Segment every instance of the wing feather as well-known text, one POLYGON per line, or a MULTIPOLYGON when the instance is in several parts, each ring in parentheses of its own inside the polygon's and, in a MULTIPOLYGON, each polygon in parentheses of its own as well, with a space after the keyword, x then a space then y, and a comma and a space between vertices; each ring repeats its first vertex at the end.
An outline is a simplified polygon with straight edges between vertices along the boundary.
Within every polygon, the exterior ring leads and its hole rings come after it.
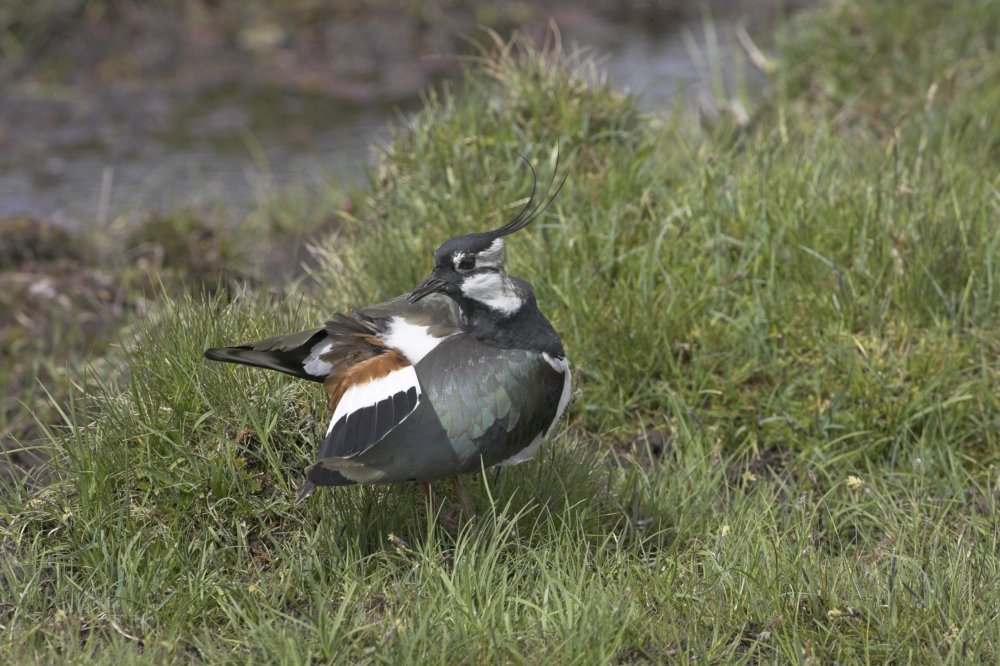
POLYGON ((332 395, 339 396, 319 457, 349 457, 362 452, 377 442, 401 423, 411 414, 420 402, 421 388, 414 368, 399 352, 392 351, 359 364, 351 369, 337 385, 328 387, 332 395))
MULTIPOLYGON (((406 423, 406 427, 394 427, 362 451, 344 448, 340 454, 333 453, 335 446, 324 447, 316 464, 309 468, 309 479, 322 484, 334 471, 353 482, 362 483, 434 479, 478 470, 481 466, 517 462, 530 456, 553 423, 558 412, 566 381, 566 372, 544 360, 541 353, 522 350, 506 350, 484 345, 467 334, 446 339, 414 366, 419 380, 413 390, 423 393, 407 404, 407 416, 401 419, 395 414, 395 423, 406 423)), ((397 392, 392 399, 394 409, 402 396, 397 392)))

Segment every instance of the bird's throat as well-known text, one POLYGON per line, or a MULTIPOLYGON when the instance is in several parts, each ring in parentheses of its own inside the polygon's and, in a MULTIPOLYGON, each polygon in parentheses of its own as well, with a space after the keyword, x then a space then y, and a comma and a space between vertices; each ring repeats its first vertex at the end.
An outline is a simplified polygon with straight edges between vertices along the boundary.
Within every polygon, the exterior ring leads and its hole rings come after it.
POLYGON ((519 312, 524 304, 524 296, 513 282, 505 273, 498 271, 490 271, 467 277, 461 285, 461 292, 463 297, 459 303, 463 311, 463 315, 474 317, 477 310, 483 309, 493 313, 493 317, 508 318, 519 312))

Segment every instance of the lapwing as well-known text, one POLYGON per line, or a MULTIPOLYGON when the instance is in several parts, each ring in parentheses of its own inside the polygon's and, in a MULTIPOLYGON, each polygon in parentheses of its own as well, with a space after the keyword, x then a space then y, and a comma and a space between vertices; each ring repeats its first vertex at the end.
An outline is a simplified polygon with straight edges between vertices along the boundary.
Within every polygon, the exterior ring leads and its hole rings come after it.
POLYGON ((333 413, 315 465, 310 466, 298 501, 305 499, 317 485, 335 486, 413 481, 426 482, 451 476, 464 509, 470 510, 456 477, 491 467, 518 464, 532 457, 567 407, 571 393, 571 375, 561 339, 539 308, 531 284, 505 272, 505 237, 527 226, 544 211, 561 189, 535 203, 535 184, 528 201, 515 217, 495 230, 454 237, 436 248, 431 275, 409 293, 379 304, 336 315, 322 327, 242 345, 207 349, 207 359, 267 368, 323 384, 333 413))

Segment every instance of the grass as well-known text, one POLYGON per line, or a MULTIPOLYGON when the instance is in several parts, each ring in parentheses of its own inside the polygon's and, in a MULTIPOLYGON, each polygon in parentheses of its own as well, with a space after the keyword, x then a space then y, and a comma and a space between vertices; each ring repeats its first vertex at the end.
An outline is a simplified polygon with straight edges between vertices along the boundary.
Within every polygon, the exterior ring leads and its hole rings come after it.
POLYGON ((351 215, 318 249, 313 288, 294 283, 283 294, 163 298, 160 308, 122 334, 130 369, 124 377, 91 376, 48 433, 58 468, 54 484, 31 491, 13 487, 4 505, 0 650, 8 661, 130 662, 634 662, 969 662, 994 660, 1000 646, 998 424, 1000 149, 994 128, 1000 99, 996 4, 971 0, 877 5, 850 0, 802 16, 780 41, 773 97, 746 123, 645 115, 627 98, 587 81, 587 62, 551 49, 538 52, 517 43, 475 66, 458 89, 428 95, 423 113, 397 132, 351 215), (424 277, 434 244, 456 233, 495 226, 527 191, 520 151, 549 175, 557 145, 568 184, 547 215, 508 243, 512 272, 530 278, 569 351, 578 387, 568 422, 531 463, 469 481, 479 518, 454 535, 440 528, 414 485, 321 491, 303 506, 291 501, 324 427, 324 406, 314 387, 263 372, 205 364, 201 348, 310 326, 338 309, 400 293, 424 277))
POLYGON ((337 202, 343 205, 343 193, 332 186, 316 197, 292 190, 261 200, 256 209, 239 222, 220 211, 186 208, 147 213, 140 222, 87 230, 69 230, 45 220, 18 218, 0 220, 0 349, 0 386, 5 387, 0 407, 0 479, 33 484, 49 480, 48 444, 39 438, 40 425, 59 420, 58 408, 75 389, 72 380, 87 363, 102 377, 122 365, 123 327, 156 309, 159 298, 182 293, 212 293, 219 289, 248 289, 274 279, 282 281, 302 276, 299 260, 311 238, 333 227, 337 202))

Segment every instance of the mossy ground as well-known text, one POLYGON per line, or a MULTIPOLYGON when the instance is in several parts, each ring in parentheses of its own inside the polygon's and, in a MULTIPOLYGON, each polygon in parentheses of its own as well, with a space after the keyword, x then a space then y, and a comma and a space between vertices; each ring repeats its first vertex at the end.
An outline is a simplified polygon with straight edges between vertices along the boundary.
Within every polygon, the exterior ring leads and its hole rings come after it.
POLYGON ((128 373, 83 376, 60 424, 48 428, 56 479, 45 488, 12 488, 6 503, 0 569, 2 649, 8 660, 124 662, 581 662, 949 662, 992 661, 1000 647, 998 421, 1000 149, 996 112, 1000 105, 999 11, 992 1, 872 3, 850 0, 802 16, 780 40, 773 95, 747 123, 640 114, 633 101, 580 76, 587 63, 517 45, 473 69, 457 89, 433 95, 381 157, 369 188, 333 235, 319 244, 312 286, 295 283, 279 296, 249 293, 169 297, 122 336, 128 373), (526 192, 522 152, 548 176, 557 145, 567 184, 545 217, 509 241, 510 271, 532 280, 572 359, 578 391, 566 423, 532 463, 468 481, 479 516, 455 534, 441 528, 415 485, 321 491, 301 506, 291 502, 322 432, 325 410, 316 388, 267 373, 204 363, 202 348, 311 326, 338 309, 401 293, 425 275, 435 243, 457 233, 495 226, 526 192))

